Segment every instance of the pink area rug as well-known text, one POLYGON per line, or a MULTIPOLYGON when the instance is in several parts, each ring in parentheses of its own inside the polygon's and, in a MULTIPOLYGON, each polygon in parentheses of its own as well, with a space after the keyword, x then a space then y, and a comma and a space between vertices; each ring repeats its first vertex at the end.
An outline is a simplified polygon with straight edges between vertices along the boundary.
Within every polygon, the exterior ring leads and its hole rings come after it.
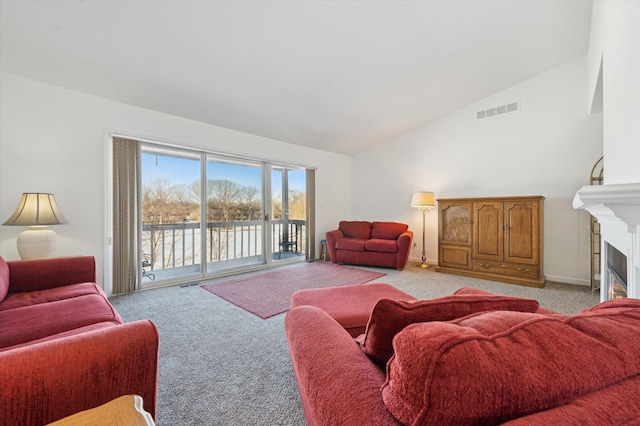
POLYGON ((291 297, 295 291, 303 289, 331 287, 364 283, 381 277, 387 274, 352 267, 325 262, 315 262, 297 265, 277 270, 253 275, 242 278, 222 281, 208 284, 202 284, 202 288, 264 319, 289 310, 291 297))

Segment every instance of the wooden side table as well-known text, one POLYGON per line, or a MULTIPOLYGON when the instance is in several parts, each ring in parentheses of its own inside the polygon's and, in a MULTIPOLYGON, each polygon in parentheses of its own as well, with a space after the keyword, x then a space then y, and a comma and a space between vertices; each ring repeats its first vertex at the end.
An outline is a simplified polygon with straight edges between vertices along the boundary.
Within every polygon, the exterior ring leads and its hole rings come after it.
POLYGON ((141 397, 137 395, 125 395, 98 407, 77 413, 49 424, 49 426, 84 426, 88 425, 95 426, 155 426, 154 420, 150 414, 143 409, 143 401, 141 397))
POLYGON ((327 251, 327 245, 326 240, 321 240, 320 243, 320 257, 322 257, 322 261, 326 261, 327 251))

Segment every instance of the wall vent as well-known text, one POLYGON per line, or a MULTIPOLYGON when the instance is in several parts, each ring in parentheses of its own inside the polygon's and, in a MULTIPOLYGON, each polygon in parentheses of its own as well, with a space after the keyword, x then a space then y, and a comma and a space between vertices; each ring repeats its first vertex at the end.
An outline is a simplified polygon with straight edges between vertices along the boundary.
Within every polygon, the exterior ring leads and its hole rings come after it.
POLYGON ((518 111, 519 107, 518 103, 516 102, 491 108, 477 112, 477 119, 481 119, 507 113, 512 112, 518 111))

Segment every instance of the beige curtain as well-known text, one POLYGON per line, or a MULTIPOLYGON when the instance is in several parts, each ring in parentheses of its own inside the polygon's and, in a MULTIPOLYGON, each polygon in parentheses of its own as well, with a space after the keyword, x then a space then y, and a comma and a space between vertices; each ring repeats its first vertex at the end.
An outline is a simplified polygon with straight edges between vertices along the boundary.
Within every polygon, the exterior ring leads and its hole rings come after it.
POLYGON ((307 212, 306 211, 307 219, 306 257, 306 260, 312 260, 316 258, 316 234, 315 230, 316 226, 315 211, 316 211, 315 204, 315 169, 306 169, 306 192, 307 200, 306 204, 307 212))
POLYGON ((133 140, 117 137, 113 137, 113 273, 112 278, 114 294, 131 293, 137 289, 138 283, 140 259, 139 254, 139 237, 138 214, 140 203, 139 189, 140 161, 140 142, 133 140))

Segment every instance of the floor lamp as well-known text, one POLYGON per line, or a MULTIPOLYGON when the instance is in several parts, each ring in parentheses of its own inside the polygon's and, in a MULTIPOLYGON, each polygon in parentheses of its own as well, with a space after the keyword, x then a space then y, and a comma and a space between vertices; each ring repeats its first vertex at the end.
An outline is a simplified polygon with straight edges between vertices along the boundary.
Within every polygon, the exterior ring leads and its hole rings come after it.
POLYGON ((425 220, 426 212, 430 210, 435 206, 435 201, 434 196, 432 192, 415 192, 412 196, 411 203, 411 207, 416 207, 422 212, 423 218, 422 243, 422 255, 421 262, 419 266, 423 268, 429 268, 429 266, 426 262, 426 256, 425 243, 426 239, 425 228, 425 220))

